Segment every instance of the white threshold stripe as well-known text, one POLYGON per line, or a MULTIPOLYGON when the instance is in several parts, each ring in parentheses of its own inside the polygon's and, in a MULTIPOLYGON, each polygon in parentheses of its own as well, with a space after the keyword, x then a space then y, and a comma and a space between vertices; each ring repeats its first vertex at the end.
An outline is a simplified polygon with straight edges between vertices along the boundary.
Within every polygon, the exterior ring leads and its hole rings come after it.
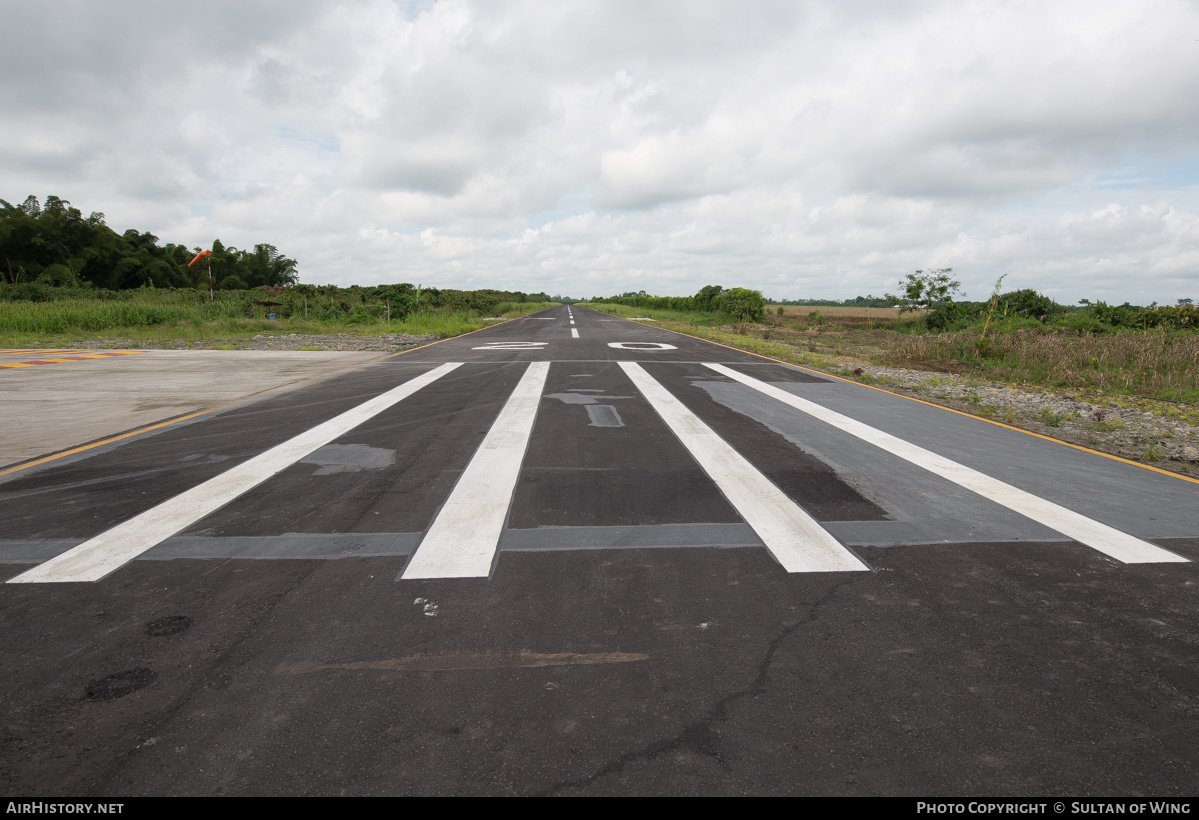
POLYGON ((532 362, 527 369, 460 478, 403 572, 402 579, 489 577, 531 435, 549 368, 550 362, 532 362))
POLYGON ((631 380, 737 511, 753 529, 787 572, 869 571, 866 566, 749 462, 636 363, 626 361, 618 363, 631 380))
POLYGON ((312 452, 336 439, 457 368, 462 363, 446 363, 282 443, 237 466, 134 517, 8 581, 14 583, 88 582, 97 581, 161 542, 222 507, 312 452))
POLYGON ((572 338, 579 338, 579 334, 577 328, 571 328, 572 338))
POLYGON ((732 369, 723 365, 707 363, 708 367, 743 384, 959 485, 1124 563, 1150 563, 1189 562, 1185 558, 956 462, 732 369))

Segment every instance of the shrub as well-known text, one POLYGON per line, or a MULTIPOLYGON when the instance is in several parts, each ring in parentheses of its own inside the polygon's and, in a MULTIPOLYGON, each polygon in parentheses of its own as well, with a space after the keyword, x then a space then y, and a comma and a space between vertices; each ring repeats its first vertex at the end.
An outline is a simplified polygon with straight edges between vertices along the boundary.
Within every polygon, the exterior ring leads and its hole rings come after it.
POLYGON ((765 300, 761 292, 742 288, 734 288, 720 294, 717 301, 720 309, 734 318, 743 321, 759 321, 764 318, 765 308, 765 300))

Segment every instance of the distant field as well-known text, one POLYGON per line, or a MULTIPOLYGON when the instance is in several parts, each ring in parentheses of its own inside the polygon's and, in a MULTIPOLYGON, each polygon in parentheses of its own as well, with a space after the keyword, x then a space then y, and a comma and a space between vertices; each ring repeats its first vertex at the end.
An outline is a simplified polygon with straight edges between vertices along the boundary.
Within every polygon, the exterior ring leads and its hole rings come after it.
MULTIPOLYGON (((798 316, 805 317, 814 312, 818 312, 823 316, 833 318, 854 318, 895 319, 900 317, 899 307, 852 307, 830 306, 801 306, 789 305, 784 307, 784 316, 798 316)), ((773 313, 777 311, 778 306, 768 306, 767 311, 773 313)))

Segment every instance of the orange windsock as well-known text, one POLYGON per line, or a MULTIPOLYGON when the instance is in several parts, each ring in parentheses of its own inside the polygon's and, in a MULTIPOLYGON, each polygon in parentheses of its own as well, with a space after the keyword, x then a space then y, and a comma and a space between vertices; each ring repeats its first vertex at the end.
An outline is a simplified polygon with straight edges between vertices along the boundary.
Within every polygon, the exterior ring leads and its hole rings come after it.
POLYGON ((209 250, 201 250, 188 264, 189 268, 202 258, 210 257, 213 253, 209 250))

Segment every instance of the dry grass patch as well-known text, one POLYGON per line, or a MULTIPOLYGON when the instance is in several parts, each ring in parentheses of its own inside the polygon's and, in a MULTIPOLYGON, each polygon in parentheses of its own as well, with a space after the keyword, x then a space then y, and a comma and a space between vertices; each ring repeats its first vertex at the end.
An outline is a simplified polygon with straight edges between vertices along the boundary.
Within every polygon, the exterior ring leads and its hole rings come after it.
POLYGON ((1020 331, 982 340, 972 334, 948 334, 937 336, 906 336, 896 340, 891 352, 900 361, 930 364, 966 363, 984 370, 990 375, 1018 382, 1137 395, 1147 395, 1187 402, 1199 400, 1199 334, 1162 331, 1123 332, 1100 335, 1082 335, 1064 332, 1020 331))
POLYGON ((894 320, 900 317, 900 307, 861 307, 827 306, 797 306, 793 305, 779 306, 772 305, 767 307, 768 313, 777 315, 778 308, 783 307, 783 317, 809 317, 813 312, 832 319, 856 318, 880 320, 885 319, 894 320))

